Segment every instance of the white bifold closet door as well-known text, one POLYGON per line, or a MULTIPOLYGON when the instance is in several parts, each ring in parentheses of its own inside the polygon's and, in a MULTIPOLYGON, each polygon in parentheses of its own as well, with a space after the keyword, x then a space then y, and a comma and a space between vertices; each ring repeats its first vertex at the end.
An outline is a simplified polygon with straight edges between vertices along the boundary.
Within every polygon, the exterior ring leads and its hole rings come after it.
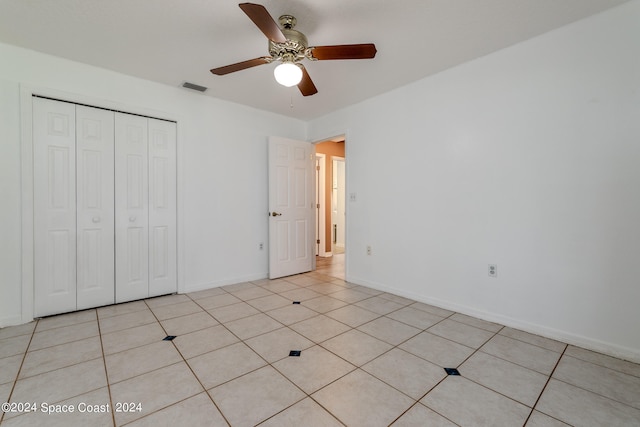
POLYGON ((114 118, 112 112, 101 109, 82 106, 76 106, 76 153, 77 253, 77 310, 114 303, 114 212, 113 208, 114 192, 114 118))
POLYGON ((34 314, 38 317, 177 292, 176 217, 176 123, 40 98, 33 98, 34 188, 34 244, 35 288, 34 314))
POLYGON ((60 103, 43 99, 34 99, 33 110, 34 180, 34 270, 35 290, 34 311, 37 317, 50 314, 76 310, 76 216, 75 137, 75 105, 60 103))
POLYGON ((114 227, 113 204, 114 193, 113 174, 113 112, 44 99, 34 99, 33 109, 34 129, 34 211, 35 313, 40 316, 114 303, 114 227))
POLYGON ((116 113, 115 166, 116 204, 116 303, 175 292, 177 272, 176 263, 176 130, 175 123, 124 114, 116 113))
POLYGON ((115 202, 116 246, 116 303, 147 297, 149 292, 148 269, 148 140, 147 119, 143 117, 116 113, 115 156, 115 184, 117 197, 115 202))
POLYGON ((149 243, 149 296, 156 296, 176 292, 177 272, 177 222, 176 139, 176 123, 148 118, 149 140, 149 243))

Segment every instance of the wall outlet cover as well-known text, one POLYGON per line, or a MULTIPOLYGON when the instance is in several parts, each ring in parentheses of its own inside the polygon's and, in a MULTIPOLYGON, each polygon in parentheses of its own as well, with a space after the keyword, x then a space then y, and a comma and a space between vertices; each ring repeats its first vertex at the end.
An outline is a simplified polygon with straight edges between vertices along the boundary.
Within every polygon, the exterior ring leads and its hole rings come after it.
POLYGON ((495 264, 489 264, 488 267, 488 273, 489 277, 497 277, 497 265, 495 264))

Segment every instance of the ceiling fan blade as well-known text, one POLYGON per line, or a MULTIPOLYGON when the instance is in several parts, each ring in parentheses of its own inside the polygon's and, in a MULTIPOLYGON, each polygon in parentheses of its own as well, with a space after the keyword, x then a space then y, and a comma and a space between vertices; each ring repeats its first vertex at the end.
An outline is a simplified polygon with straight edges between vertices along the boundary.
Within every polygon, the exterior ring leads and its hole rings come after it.
POLYGON ((253 67, 271 62, 272 58, 270 57, 261 57, 253 59, 221 67, 212 69, 210 70, 213 74, 218 75, 223 75, 253 67))
POLYGON ((269 39, 275 42, 282 43, 286 42, 286 38, 282 32, 278 25, 270 15, 264 6, 258 4, 248 3, 242 3, 238 5, 245 13, 264 34, 269 39))
POLYGON ((368 44, 334 45, 332 46, 318 46, 310 48, 312 57, 318 60, 332 60, 355 59, 367 59, 374 58, 377 51, 375 46, 372 42, 368 44))
POLYGON ((303 96, 310 96, 316 94, 318 91, 315 85, 311 79, 305 67, 301 66, 303 73, 301 82, 297 85, 299 89, 303 96))

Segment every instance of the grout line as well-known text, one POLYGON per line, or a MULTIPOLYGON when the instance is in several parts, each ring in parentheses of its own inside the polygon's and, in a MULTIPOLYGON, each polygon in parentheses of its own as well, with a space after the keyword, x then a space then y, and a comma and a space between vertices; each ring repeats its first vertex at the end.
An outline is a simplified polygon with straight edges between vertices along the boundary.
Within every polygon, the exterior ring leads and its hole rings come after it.
MULTIPOLYGON (((529 406, 529 405, 519 401, 515 399, 515 398, 498 391, 493 389, 488 386, 481 383, 471 378, 465 376, 461 374, 461 377, 477 385, 490 391, 506 398, 514 402, 527 408, 529 408, 533 411, 535 405, 534 403, 534 406, 529 406)), ((526 422, 522 425, 526 425, 526 422)), ((527 419, 528 421, 528 416, 527 419)))
MULTIPOLYGON (((415 400, 413 397, 408 395, 394 386, 388 383, 382 379, 371 373, 362 368, 372 361, 384 355, 397 348, 402 351, 405 351, 401 349, 398 346, 413 337, 413 336, 409 338, 401 343, 397 345, 392 344, 358 329, 357 328, 365 324, 372 322, 386 316, 384 315, 378 315, 380 316, 356 327, 343 323, 344 324, 350 328, 350 329, 340 333, 321 342, 326 342, 332 339, 350 332, 355 330, 369 336, 386 344, 391 345, 391 348, 379 354, 372 359, 366 362, 359 366, 341 356, 330 349, 324 346, 319 343, 315 343, 315 345, 343 360, 347 363, 355 367, 355 369, 351 370, 338 378, 337 378, 318 389, 314 391, 314 393, 325 388, 346 376, 358 370, 360 370, 376 379, 413 400, 415 400)), ((354 305, 358 302, 351 303, 341 308, 350 306, 354 306, 360 308, 365 308, 354 305)), ((331 415, 335 417, 336 416, 327 410, 331 415)), ((342 323, 336 319, 330 318, 341 323, 342 323)), ((308 396, 315 401, 311 395, 308 396)), ((322 406, 319 402, 315 402, 322 406)), ((418 333, 418 334, 424 331, 424 330, 418 333)), ((413 354, 408 352, 406 353, 413 354)), ((304 337, 308 339, 310 338, 304 337)))
MULTIPOLYGON (((270 418, 298 403, 308 397, 310 396, 296 384, 278 370, 272 363, 267 360, 243 340, 221 323, 220 324, 224 327, 240 341, 221 348, 223 348, 240 343, 242 343, 266 363, 264 365, 256 368, 236 377, 212 387, 212 389, 216 388, 242 377, 246 376, 268 366, 275 370, 275 371, 301 391, 306 396, 297 401, 268 418, 270 418)), ((205 391, 222 416, 229 425, 231 424, 208 391, 204 386, 197 375, 192 369, 187 360, 185 358, 185 362, 205 391)), ((259 336, 276 331, 273 330, 257 336, 259 336)), ((285 329, 283 328, 279 328, 275 330, 285 329)), ((285 325, 284 327, 292 330, 285 325)), ((266 419, 259 422, 263 423, 266 419)), ((278 359, 276 362, 283 359, 278 359)), ((298 332, 291 330, 295 333, 298 332)), ((256 337, 251 337, 250 339, 256 337)), ((212 351, 217 351, 218 349, 212 351)))
POLYGON ((109 401, 111 409, 111 415, 113 426, 116 426, 115 415, 115 411, 113 403, 113 398, 109 379, 108 375, 108 371, 106 363, 106 357, 104 352, 104 348, 101 330, 100 327, 100 320, 96 309, 96 316, 97 322, 98 332, 100 339, 101 350, 106 382, 109 396, 109 401))
MULTIPOLYGON (((551 374, 544 373, 530 367, 526 366, 523 365, 512 360, 510 360, 500 356, 482 350, 482 347, 477 350, 477 351, 510 363, 529 370, 545 376, 550 376, 551 374)), ((554 352, 557 356, 558 354, 559 356, 558 362, 562 356, 562 353, 558 353, 554 352)))
POLYGON ((510 339, 540 348, 547 351, 559 354, 563 354, 566 350, 568 346, 568 343, 563 343, 559 341, 544 337, 524 331, 521 332, 531 335, 536 336, 563 344, 564 344, 564 350, 560 351, 553 350, 543 346, 526 341, 525 340, 509 336, 501 333, 503 331, 509 327, 503 326, 497 334, 502 337, 510 339))
MULTIPOLYGON (((96 337, 100 335, 99 331, 96 335, 87 336, 80 338, 75 338, 69 341, 61 342, 57 342, 53 344, 50 344, 44 347, 32 349, 27 350, 30 353, 37 352, 47 350, 58 346, 70 344, 85 340, 96 337)), ((47 330, 39 333, 40 334, 46 333, 50 331, 54 331, 56 329, 47 330)), ((79 325, 91 322, 84 322, 77 325, 79 325)), ((68 325, 71 326, 76 326, 74 325, 68 325)), ((96 322, 97 325, 97 319, 96 322)), ((35 339, 35 333, 34 336, 35 339)))
MULTIPOLYGON (((81 325, 92 322, 96 320, 97 320, 97 313, 96 315, 96 319, 86 320, 88 321, 83 321, 75 323, 67 324, 50 328, 38 331, 34 331, 34 335, 37 334, 42 334, 58 330, 64 328, 66 328, 81 325)), ((52 315, 54 316, 47 317, 50 318, 55 316, 57 315, 52 315)), ((43 318, 38 319, 43 321, 43 318)), ((68 314, 70 313, 66 313, 64 314, 68 314)), ((96 309, 91 309, 94 310, 96 309)), ((82 310, 85 311, 87 310, 82 310)))
MULTIPOLYGON (((479 352, 480 352, 480 350, 483 346, 497 335, 498 335, 498 331, 489 338, 476 348, 475 348, 473 352, 459 364, 456 368, 458 368, 464 364, 467 361, 474 355, 479 352)), ((472 349, 474 348, 472 347, 468 347, 472 349)), ((461 345, 463 344, 457 343, 461 345)), ((454 342, 456 341, 451 341, 454 342)))
MULTIPOLYGON (((595 395, 601 397, 610 401, 615 402, 635 410, 640 410, 640 407, 635 407, 627 403, 617 400, 612 397, 601 394, 598 392, 588 389, 558 378, 552 378, 556 381, 561 382, 570 386, 595 395)), ((566 357, 571 357, 570 355, 566 357)))
MULTIPOLYGON (((194 377, 198 382, 202 388, 204 392, 214 405, 217 410, 223 418, 228 425, 232 425, 231 424, 208 392, 206 388, 200 379, 193 370, 191 366, 173 340, 172 339, 171 343, 182 359, 184 363, 191 372, 194 377)), ((158 323, 166 335, 168 334, 163 324, 158 320, 158 323)), ((184 401, 185 400, 198 395, 196 395, 186 398, 179 402, 175 402, 167 406, 168 407, 184 401)), ((201 308, 202 308, 194 299, 187 295, 188 298, 201 308)), ((210 313, 203 309, 207 314, 217 321, 210 313)), ((151 415, 150 413, 145 416, 151 415)), ((163 408, 158 410, 165 409, 163 408)), ((152 412, 154 413, 158 411, 152 412)), ((221 324, 220 322, 217 323, 221 324)))
MULTIPOLYGON (((229 380, 217 385, 212 388, 216 388, 233 381, 237 379, 250 374, 258 370, 268 366, 275 370, 275 371, 303 393, 304 397, 301 399, 286 407, 264 420, 260 421, 259 425, 273 417, 286 410, 305 399, 310 398, 315 401, 309 394, 296 384, 290 379, 276 368, 273 363, 275 363, 286 358, 286 356, 282 358, 277 360, 272 363, 267 360, 255 350, 248 344, 247 345, 246 340, 242 339, 230 330, 221 322, 218 322, 223 326, 240 341, 238 343, 242 343, 252 351, 266 363, 266 365, 261 366, 229 380)), ((283 325, 283 327, 260 334, 253 337, 247 338, 247 340, 268 334, 275 331, 286 328, 310 341, 313 345, 309 348, 320 345, 301 334, 291 328, 290 329, 290 325, 283 325)), ((344 360, 351 365, 354 366, 354 369, 349 371, 342 376, 320 388, 323 388, 345 376, 359 368, 351 363, 343 359, 344 360)), ((207 390, 207 393, 212 401, 216 406, 222 415, 222 412, 215 402, 207 390)), ((259 314, 264 314, 268 316, 273 319, 272 317, 265 312, 255 307, 259 312, 259 314)), ((331 416, 337 419, 334 414, 329 411, 327 411, 331 416)), ((342 359, 340 356, 336 355, 329 350, 325 349, 327 351, 342 359)), ((219 320, 209 313, 217 322, 219 320)), ((316 317, 321 314, 317 313, 312 317, 316 317)), ((298 322, 293 323, 299 323, 303 321, 309 319, 305 319, 298 322)), ((196 374, 192 371, 194 375, 200 381, 196 374)), ((281 324, 276 318, 274 320, 281 324)), ((351 327, 351 331, 356 328, 351 327)), ((230 424, 226 418, 225 416, 225 420, 230 424)), ((314 391, 314 393, 319 390, 319 389, 314 391)), ((288 306, 283 306, 282 308, 288 306)), ((237 342, 233 344, 238 344, 237 342)), ((190 370, 192 368, 189 366, 190 370)), ((204 387, 201 382, 202 387, 204 387)), ((217 349, 212 351, 219 350, 217 349)), ((324 349, 324 347, 320 347, 324 349)), ((319 404, 318 402, 315 403, 319 404)))
MULTIPOLYGON (((461 372, 461 377, 465 379, 478 385, 479 386, 504 397, 518 404, 528 407, 527 405, 514 399, 514 398, 497 391, 466 376, 461 372)), ((477 353, 480 352, 481 347, 489 341, 499 333, 502 328, 501 329, 493 333, 493 335, 489 338, 482 344, 475 349, 470 355, 461 362, 460 362, 456 368, 459 368, 467 361, 477 353)), ((445 376, 435 385, 421 397, 418 399, 418 403, 423 399, 430 393, 439 385, 446 380, 449 376, 445 376)), ((448 419, 445 415, 441 414, 433 409, 428 407, 428 408, 444 418, 452 422, 452 420, 448 419)), ((500 359, 513 364, 517 366, 520 366, 510 361, 504 359, 500 359)), ((528 416, 523 425, 525 425, 529 418, 528 416)), ((533 372, 538 372, 527 368, 521 366, 523 368, 531 370, 533 372)), ((533 407, 530 408, 533 410, 533 407)))
MULTIPOLYGON (((595 366, 617 372, 617 373, 628 376, 636 378, 640 380, 640 373, 638 375, 622 371, 622 370, 615 368, 583 358, 577 356, 572 354, 566 354, 565 356, 578 360, 582 362, 588 363, 595 366)), ((634 363, 621 359, 613 358, 616 359, 628 363, 634 363)), ((605 355, 604 356, 612 358, 614 357, 605 355)), ((567 351, 569 345, 567 343, 567 351)), ((586 350, 589 351, 591 350, 586 350)), ((597 353, 600 354, 602 353, 597 353)))
MULTIPOLYGON (((24 351, 23 357, 19 368, 15 378, 13 382, 12 387, 9 394, 7 398, 7 402, 11 402, 11 398, 14 392, 22 370, 26 357, 28 353, 29 346, 30 346, 36 331, 38 324, 41 321, 38 319, 35 324, 28 343, 24 351)), ((5 416, 5 411, 0 411, 0 425, 3 421, 5 416)), ((1 403, 5 402, 0 402, 1 403)))
MULTIPOLYGON (((331 416, 344 426, 347 426, 347 424, 343 423, 336 415, 327 408, 325 407, 312 396, 310 394, 308 397, 315 403, 328 413, 331 416)), ((317 390, 318 391, 321 389, 317 390)))
POLYGON ((529 420, 534 411, 535 411, 538 404, 548 385, 551 380, 553 375, 561 361, 565 353, 568 346, 566 346, 564 351, 562 352, 555 365, 553 369, 549 375, 545 384, 538 396, 538 397, 535 402, 531 408, 529 415, 525 421, 525 425, 529 420))
MULTIPOLYGON (((101 358, 101 356, 95 357, 97 358, 82 361, 75 363, 71 365, 59 367, 54 369, 36 374, 29 377, 22 378, 25 380, 33 378, 38 376, 47 374, 64 369, 67 369, 74 366, 84 363, 95 361, 101 358)), ((34 332, 27 347, 27 350, 25 350, 25 354, 18 373, 9 397, 9 398, 6 400, 10 402, 10 398, 14 391, 16 386, 25 361, 28 354, 29 353, 28 348, 30 345, 35 334, 36 327, 34 328, 34 332)), ((102 386, 95 389, 89 390, 77 395, 70 396, 62 400, 56 400, 53 402, 49 402, 55 404, 64 401, 68 400, 93 392, 102 388, 102 386)), ((11 418, 16 418, 20 416, 27 415, 24 413, 11 418)), ((4 414, 0 418, 0 422, 4 422, 3 418, 4 414)), ((39 406, 40 402, 36 404, 39 406)), ((38 322, 41 319, 37 319, 38 322)), ((93 336, 88 338, 94 338, 93 336)))
MULTIPOLYGON (((141 417, 131 421, 126 424, 128 424, 139 419, 149 416, 165 409, 176 404, 184 401, 200 394, 201 392, 187 397, 177 402, 174 402, 166 406, 157 409, 141 417)), ((174 363, 154 369, 150 371, 141 373, 132 377, 126 378, 117 382, 120 383, 147 374, 158 371, 167 367, 176 365, 182 363, 179 361, 174 363)), ((182 359, 185 364, 192 373, 202 388, 205 393, 207 392, 197 376, 193 371, 182 354, 173 341, 171 341, 175 349, 182 359)), ((162 329, 165 335, 169 335, 166 330, 151 308, 147 303, 147 299, 142 300, 147 306, 156 320, 156 322, 162 329)), ((110 388, 110 383, 107 375, 107 383, 110 388)), ((139 348, 145 346, 143 345, 133 348, 139 348)), ((106 359, 105 361, 105 371, 106 369, 106 359)), ((174 304, 166 304, 168 305, 172 305, 174 304)), ((216 404, 216 408, 219 409, 216 404)), ((115 424, 115 418, 114 420, 114 426, 115 424)), ((192 302, 193 300, 189 297, 192 302)))
MULTIPOLYGON (((449 377, 446 375, 432 387, 420 397, 417 401, 418 402, 419 402, 423 399, 436 388, 449 377)), ((447 419, 449 419, 432 408, 428 408, 431 410, 437 413, 441 416, 447 419)), ((427 407, 426 405, 423 406, 427 407)), ((451 420, 450 420, 450 421, 454 422, 451 420)))

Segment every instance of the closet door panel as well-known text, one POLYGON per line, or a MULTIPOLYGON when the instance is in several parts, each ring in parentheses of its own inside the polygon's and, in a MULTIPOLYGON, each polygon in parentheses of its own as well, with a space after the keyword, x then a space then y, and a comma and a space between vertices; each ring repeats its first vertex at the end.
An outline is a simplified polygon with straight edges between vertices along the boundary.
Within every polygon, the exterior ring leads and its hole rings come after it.
POLYGON ((75 105, 67 103, 39 98, 33 98, 34 208, 34 263, 35 267, 34 312, 36 317, 76 310, 76 238, 75 115, 75 105))
POLYGON ((81 106, 76 106, 76 113, 77 237, 77 309, 113 304, 115 300, 114 255, 114 113, 106 110, 81 106))
POLYGON ((145 298, 149 295, 148 266, 148 140, 147 118, 115 112, 115 231, 116 257, 115 261, 116 281, 116 302, 145 298))
POLYGON ((154 296, 177 292, 176 241, 176 123, 153 119, 149 119, 149 286, 149 296, 154 296))

